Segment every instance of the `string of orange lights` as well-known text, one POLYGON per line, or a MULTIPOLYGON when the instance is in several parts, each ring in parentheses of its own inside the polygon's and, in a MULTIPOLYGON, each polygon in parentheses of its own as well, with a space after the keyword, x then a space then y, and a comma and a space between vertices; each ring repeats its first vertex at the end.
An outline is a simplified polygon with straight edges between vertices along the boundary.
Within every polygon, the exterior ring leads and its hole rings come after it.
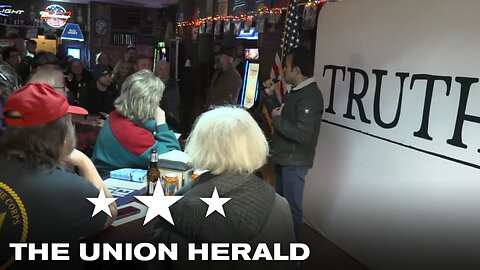
MULTIPOLYGON (((209 22, 224 21, 230 21, 234 22, 243 21, 251 21, 256 18, 264 16, 268 14, 279 15, 288 8, 284 7, 282 8, 274 8, 270 9, 266 8, 262 8, 254 12, 254 11, 239 15, 219 16, 211 16, 203 18, 199 18, 193 21, 186 21, 177 23, 177 28, 180 28, 196 26, 197 27, 201 25, 209 22)), ((317 5, 321 5, 330 1, 326 0, 311 0, 306 3, 301 3, 298 5, 305 5, 308 7, 317 5)))

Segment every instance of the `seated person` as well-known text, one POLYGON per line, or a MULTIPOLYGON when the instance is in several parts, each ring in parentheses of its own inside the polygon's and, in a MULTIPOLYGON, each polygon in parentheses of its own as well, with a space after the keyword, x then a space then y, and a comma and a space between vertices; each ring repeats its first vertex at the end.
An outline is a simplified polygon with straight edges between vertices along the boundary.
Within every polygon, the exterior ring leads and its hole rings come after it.
MULTIPOLYGON (((75 139, 70 113, 87 114, 85 110, 79 107, 69 106, 65 97, 46 83, 31 83, 11 94, 5 103, 3 111, 7 127, 0 141, 0 193, 3 202, 11 200, 12 204, 0 204, 1 221, 0 240, 0 256, 2 260, 13 255, 14 249, 8 247, 8 243, 70 243, 71 249, 78 245, 77 240, 82 237, 96 234, 109 226, 116 219, 117 211, 115 202, 109 205, 110 217, 104 211, 92 216, 95 206, 85 198, 97 198, 102 188, 107 198, 112 196, 90 160, 79 151, 74 149, 75 139), (69 166, 77 167, 80 175, 72 174, 60 169, 69 166)), ((27 260, 13 262, 12 268, 27 269, 38 268, 38 263, 33 268, 19 268, 27 260)), ((51 265, 43 269, 57 268, 61 262, 52 260, 51 265)), ((62 269, 78 269, 70 265, 62 269)))
MULTIPOLYGON (((0 108, 2 108, 6 100, 10 94, 19 88, 20 84, 20 79, 13 68, 9 64, 0 61, 0 108)), ((5 126, 3 119, 3 115, 0 115, 0 135, 3 133, 5 126)))
POLYGON ((132 64, 133 72, 137 72, 144 69, 152 71, 153 62, 151 57, 142 54, 138 54, 134 57, 133 66, 132 64))
MULTIPOLYGON (((87 156, 91 156, 98 132, 103 124, 103 120, 98 116, 93 115, 89 116, 77 115, 72 115, 72 120, 75 125, 75 129, 77 141, 77 149, 87 154, 87 156)), ((62 71, 57 67, 42 66, 37 68, 30 78, 30 82, 45 82, 51 85, 54 89, 58 91, 68 98, 70 91, 70 89, 66 87, 66 82, 62 71)))
POLYGON ((179 144, 173 132, 166 126, 165 112, 159 108, 159 103, 162 97, 164 89, 164 83, 150 71, 146 70, 142 70, 133 74, 126 79, 124 83, 122 92, 120 96, 115 102, 115 106, 116 110, 111 113, 99 133, 95 146, 92 159, 98 170, 107 171, 122 168, 137 168, 146 169, 150 161, 150 153, 152 148, 156 148, 158 154, 180 149, 179 144))
MULTIPOLYGON (((276 193, 272 187, 253 173, 266 163, 269 150, 268 143, 260 128, 248 112, 240 108, 226 107, 219 107, 201 115, 197 121, 187 141, 186 152, 195 168, 209 170, 174 194, 184 196, 169 208, 175 225, 163 219, 156 224, 153 230, 153 243, 179 243, 179 251, 185 243, 250 243, 253 250, 256 243, 277 243, 288 244, 295 241, 292 219, 287 201, 276 193), (215 212, 208 214, 209 206, 199 198, 211 198, 216 187, 219 198, 231 198, 223 205, 224 215, 215 212)), ((238 266, 239 262, 231 261, 227 262, 213 262, 211 266, 223 266, 215 269, 247 269, 238 266)), ((193 266, 203 262, 188 262, 181 260, 179 252, 179 261, 165 263, 185 267, 189 263, 193 266)), ((212 269, 205 265, 204 269, 212 269)))
POLYGON ((170 78, 170 66, 168 62, 164 60, 162 60, 157 63, 155 73, 162 81, 165 85, 165 90, 161 102, 160 106, 166 113, 167 124, 173 129, 180 132, 180 97, 179 88, 175 80, 175 79, 170 78))
POLYGON ((39 51, 35 56, 32 61, 30 74, 33 74, 37 68, 41 67, 42 66, 53 67, 60 68, 60 62, 58 58, 53 54, 49 52, 43 51, 39 51))
POLYGON ((129 62, 125 60, 120 60, 116 65, 113 71, 112 78, 113 82, 116 86, 119 91, 121 91, 123 83, 127 77, 131 74, 132 68, 132 64, 129 62))
POLYGON ((78 59, 74 59, 69 67, 68 74, 68 81, 66 82, 69 90, 67 98, 70 104, 79 105, 80 93, 85 91, 86 87, 92 85, 93 77, 90 71, 86 70, 83 65, 82 61, 78 59))
POLYGON ((80 106, 87 109, 91 115, 99 115, 106 116, 115 109, 113 104, 115 100, 118 96, 118 92, 116 88, 115 84, 112 83, 111 72, 109 67, 105 65, 95 65, 92 71, 94 80, 90 85, 85 88, 80 90, 79 102, 80 106))

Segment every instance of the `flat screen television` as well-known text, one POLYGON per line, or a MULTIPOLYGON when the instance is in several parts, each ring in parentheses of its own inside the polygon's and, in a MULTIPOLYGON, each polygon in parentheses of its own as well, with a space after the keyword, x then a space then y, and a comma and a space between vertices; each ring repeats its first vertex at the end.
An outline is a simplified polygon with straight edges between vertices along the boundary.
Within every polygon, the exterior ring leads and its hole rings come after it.
POLYGON ((74 48, 71 47, 67 48, 67 55, 70 55, 77 59, 81 59, 80 48, 74 48))
POLYGON ((245 59, 250 60, 259 60, 259 49, 257 48, 246 48, 245 51, 245 59))

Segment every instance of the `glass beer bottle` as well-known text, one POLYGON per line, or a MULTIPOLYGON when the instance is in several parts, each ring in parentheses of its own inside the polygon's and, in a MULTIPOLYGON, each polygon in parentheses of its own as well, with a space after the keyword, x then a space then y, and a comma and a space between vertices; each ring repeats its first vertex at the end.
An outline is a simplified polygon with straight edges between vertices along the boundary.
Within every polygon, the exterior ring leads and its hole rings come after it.
POLYGON ((158 160, 157 149, 154 148, 151 150, 150 163, 147 174, 147 184, 146 195, 152 195, 160 177, 160 171, 158 168, 158 160))

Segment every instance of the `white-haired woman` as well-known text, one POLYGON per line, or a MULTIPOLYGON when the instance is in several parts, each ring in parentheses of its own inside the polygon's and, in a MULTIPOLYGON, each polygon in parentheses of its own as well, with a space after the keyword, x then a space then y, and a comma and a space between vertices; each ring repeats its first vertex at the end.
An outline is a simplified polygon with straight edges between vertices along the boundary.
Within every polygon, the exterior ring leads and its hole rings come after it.
MULTIPOLYGON (((187 141, 185 150, 195 168, 209 170, 180 190, 174 195, 183 195, 183 198, 170 207, 175 226, 162 219, 156 225, 153 232, 153 242, 166 243, 178 242, 182 245, 189 242, 202 243, 218 242, 223 243, 251 243, 252 250, 256 248, 255 243, 291 243, 295 239, 292 219, 287 201, 278 195, 272 187, 254 174, 256 170, 263 166, 266 162, 269 149, 268 144, 260 128, 248 112, 240 108, 228 107, 219 107, 201 115, 187 141), (231 198, 220 207, 224 211, 209 211, 214 208, 201 199, 215 197, 218 193, 219 198, 231 198)), ((212 262, 210 269, 239 269, 236 260, 227 262, 212 262)), ((260 269, 276 269, 278 265, 262 265, 260 269)), ((169 262, 183 267, 188 261, 169 262)), ((199 265, 197 260, 194 265, 199 265)))
POLYGON ((164 83, 150 71, 146 70, 142 70, 133 74, 127 78, 122 87, 120 96, 115 102, 115 111, 113 111, 105 122, 97 138, 92 159, 98 170, 107 171, 122 168, 147 168, 150 161, 150 153, 153 148, 157 148, 157 153, 161 154, 173 150, 180 149, 179 144, 174 134, 166 124, 164 111, 158 107, 160 101, 164 90, 164 83))

